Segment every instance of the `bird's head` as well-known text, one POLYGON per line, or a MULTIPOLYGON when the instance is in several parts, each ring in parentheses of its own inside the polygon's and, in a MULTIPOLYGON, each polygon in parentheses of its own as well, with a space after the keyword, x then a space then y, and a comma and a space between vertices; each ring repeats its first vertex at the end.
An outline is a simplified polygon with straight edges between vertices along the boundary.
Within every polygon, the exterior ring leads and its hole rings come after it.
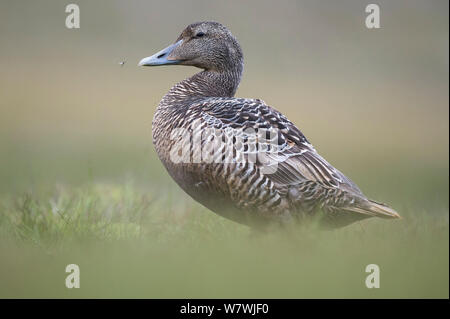
POLYGON ((243 56, 241 48, 238 42, 228 29, 220 23, 207 21, 209 22, 203 22, 193 23, 185 28, 175 42, 166 48, 149 57, 142 59, 139 63, 140 66, 179 65, 185 65, 194 66, 206 70, 220 72, 237 68, 242 69, 243 65, 243 56))

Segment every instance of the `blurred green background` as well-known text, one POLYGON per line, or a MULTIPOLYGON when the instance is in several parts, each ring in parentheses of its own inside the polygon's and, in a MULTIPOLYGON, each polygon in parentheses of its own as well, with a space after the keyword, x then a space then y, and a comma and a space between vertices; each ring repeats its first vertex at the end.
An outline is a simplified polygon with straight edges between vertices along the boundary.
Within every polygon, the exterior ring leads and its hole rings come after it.
POLYGON ((66 29, 65 1, 8 1, 0 0, 0 297, 232 297, 307 298, 312 297, 407 298, 428 297, 448 298, 449 126, 449 62, 448 1, 377 1, 381 10, 381 29, 365 28, 365 1, 206 1, 75 1, 80 6, 81 29, 66 29), (222 219, 193 201, 170 179, 157 158, 151 142, 151 121, 157 104, 173 84, 198 71, 188 67, 138 68, 137 62, 173 42, 186 25, 201 20, 215 20, 229 27, 244 49, 245 71, 237 96, 262 99, 292 120, 327 160, 355 181, 368 197, 391 204, 404 218, 400 221, 369 220, 332 232, 318 232, 301 228, 294 234, 276 233, 253 237, 246 227, 222 219), (379 263, 381 270, 381 289, 367 289, 364 284, 366 264, 379 263), (66 264, 80 264, 82 288, 69 290, 64 285, 66 264))

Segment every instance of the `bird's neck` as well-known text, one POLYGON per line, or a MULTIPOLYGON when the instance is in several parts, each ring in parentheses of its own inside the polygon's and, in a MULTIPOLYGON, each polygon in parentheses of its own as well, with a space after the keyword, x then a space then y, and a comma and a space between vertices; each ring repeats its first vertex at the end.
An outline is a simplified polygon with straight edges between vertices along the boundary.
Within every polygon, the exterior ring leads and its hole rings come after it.
POLYGON ((192 100, 201 99, 207 97, 233 97, 240 83, 242 72, 242 66, 233 69, 221 71, 213 71, 205 70, 190 77, 177 84, 169 91, 165 97, 171 100, 175 99, 178 101, 183 100, 192 100))
POLYGON ((217 71, 207 71, 207 70, 200 72, 185 80, 186 81, 194 84, 198 88, 197 93, 203 96, 212 97, 233 97, 235 94, 240 82, 242 73, 242 67, 237 67, 231 70, 217 71))

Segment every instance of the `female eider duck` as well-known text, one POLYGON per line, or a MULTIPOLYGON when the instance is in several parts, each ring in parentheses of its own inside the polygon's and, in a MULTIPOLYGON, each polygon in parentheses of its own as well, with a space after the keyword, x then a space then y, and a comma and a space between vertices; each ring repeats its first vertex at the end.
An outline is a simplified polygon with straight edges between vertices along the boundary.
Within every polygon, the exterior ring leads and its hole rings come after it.
POLYGON ((216 22, 199 22, 187 26, 175 42, 161 51, 140 61, 139 66, 180 65, 194 66, 204 70, 175 85, 161 100, 152 123, 153 142, 158 155, 168 172, 181 188, 197 201, 218 214, 237 222, 258 228, 275 223, 283 224, 295 221, 318 220, 320 225, 328 227, 341 227, 369 217, 396 218, 400 217, 392 208, 366 198, 355 183, 341 173, 320 156, 299 129, 282 114, 259 99, 234 98, 243 70, 243 54, 239 43, 227 28, 216 22))

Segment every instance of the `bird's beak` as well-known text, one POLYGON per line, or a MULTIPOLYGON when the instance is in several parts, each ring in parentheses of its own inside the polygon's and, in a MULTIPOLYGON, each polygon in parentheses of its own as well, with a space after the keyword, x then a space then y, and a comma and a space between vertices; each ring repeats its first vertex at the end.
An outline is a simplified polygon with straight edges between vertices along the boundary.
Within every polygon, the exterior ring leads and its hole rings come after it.
POLYGON ((141 66, 155 66, 162 65, 177 64, 183 61, 181 60, 176 60, 170 59, 168 58, 175 48, 177 48, 183 41, 184 40, 179 40, 179 41, 171 45, 164 49, 149 57, 144 58, 140 61, 138 65, 141 66))

